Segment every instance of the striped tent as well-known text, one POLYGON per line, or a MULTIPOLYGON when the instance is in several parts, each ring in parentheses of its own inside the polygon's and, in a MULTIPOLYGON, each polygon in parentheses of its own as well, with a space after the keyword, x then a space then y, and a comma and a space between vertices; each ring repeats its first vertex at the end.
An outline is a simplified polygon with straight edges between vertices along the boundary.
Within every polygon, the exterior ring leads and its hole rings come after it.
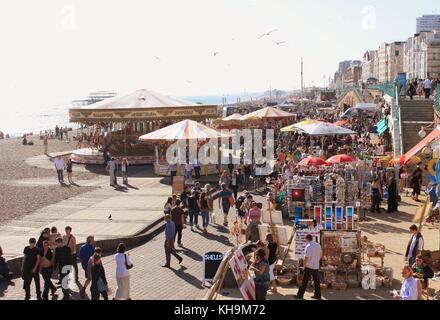
POLYGON ((287 132, 298 131, 303 132, 311 136, 326 136, 343 135, 347 135, 356 134, 356 133, 348 129, 334 125, 335 124, 314 120, 306 120, 295 124, 281 129, 282 132, 287 132))
POLYGON ((246 115, 245 116, 246 119, 275 119, 292 118, 296 116, 297 115, 284 111, 271 107, 267 107, 262 109, 261 109, 246 115))
POLYGON ((164 141, 187 140, 199 140, 208 139, 223 138, 227 138, 231 137, 231 135, 219 132, 200 123, 192 120, 185 120, 142 136, 138 140, 145 141, 164 141))

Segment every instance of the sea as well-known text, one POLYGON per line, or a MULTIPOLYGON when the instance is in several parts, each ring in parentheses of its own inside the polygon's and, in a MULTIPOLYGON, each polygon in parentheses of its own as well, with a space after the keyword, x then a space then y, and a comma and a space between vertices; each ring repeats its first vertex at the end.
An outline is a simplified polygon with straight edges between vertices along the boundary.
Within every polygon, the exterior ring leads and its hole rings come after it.
MULTIPOLYGON (((37 134, 41 131, 48 130, 54 130, 56 125, 64 127, 66 126, 73 129, 78 128, 78 124, 69 123, 68 111, 69 107, 63 106, 57 106, 47 107, 36 107, 29 109, 21 109, 17 110, 6 108, 0 112, 0 131, 13 137, 20 137, 24 134, 32 133, 37 134)), ((180 97, 183 99, 196 103, 215 105, 222 105, 225 99, 226 103, 235 103, 239 98, 242 102, 258 96, 256 92, 255 94, 241 95, 236 94, 230 95, 195 96, 180 97)))

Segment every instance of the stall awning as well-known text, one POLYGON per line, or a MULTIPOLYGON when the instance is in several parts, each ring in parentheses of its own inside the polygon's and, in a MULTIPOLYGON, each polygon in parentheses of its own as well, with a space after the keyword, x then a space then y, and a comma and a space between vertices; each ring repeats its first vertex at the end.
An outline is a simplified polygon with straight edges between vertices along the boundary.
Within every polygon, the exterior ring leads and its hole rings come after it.
POLYGON ((405 164, 407 163, 416 155, 424 148, 430 143, 440 137, 440 127, 438 127, 435 129, 427 136, 415 146, 404 155, 405 157, 405 164))
POLYGON ((388 129, 389 128, 388 123, 389 122, 385 119, 381 119, 376 125, 377 130, 377 134, 381 135, 385 133, 388 129))

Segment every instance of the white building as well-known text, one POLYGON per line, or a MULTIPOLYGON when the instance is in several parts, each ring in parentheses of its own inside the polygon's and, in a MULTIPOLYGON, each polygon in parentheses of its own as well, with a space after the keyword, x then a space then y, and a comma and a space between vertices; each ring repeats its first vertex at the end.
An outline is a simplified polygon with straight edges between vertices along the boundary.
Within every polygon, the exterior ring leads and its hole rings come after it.
POLYGON ((411 79, 415 78, 424 79, 427 77, 440 77, 440 31, 434 31, 430 32, 423 32, 416 34, 408 39, 404 46, 404 70, 407 74, 407 78, 411 79))
POLYGON ((367 83, 368 79, 374 78, 379 79, 376 77, 375 68, 375 64, 377 63, 376 58, 377 60, 377 50, 370 50, 365 53, 363 57, 362 70, 362 82, 367 83))
POLYGON ((427 32, 429 31, 440 30, 440 15, 424 15, 421 17, 417 18, 417 29, 416 33, 427 32))

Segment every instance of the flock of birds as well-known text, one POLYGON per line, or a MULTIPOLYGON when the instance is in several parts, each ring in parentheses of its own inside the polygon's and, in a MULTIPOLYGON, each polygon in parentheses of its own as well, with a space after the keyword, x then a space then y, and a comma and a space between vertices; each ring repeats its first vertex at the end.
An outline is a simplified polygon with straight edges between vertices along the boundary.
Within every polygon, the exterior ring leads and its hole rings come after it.
MULTIPOLYGON (((272 36, 272 34, 278 31, 278 29, 274 29, 260 35, 257 39, 260 40, 266 38, 264 37, 268 37, 272 36)), ((272 41, 275 45, 279 46, 283 45, 287 43, 287 41, 277 41, 272 39, 272 41)), ((222 52, 216 51, 212 53, 214 57, 217 57, 222 52)), ((161 61, 161 58, 158 56, 154 56, 154 59, 157 61, 161 61)), ((191 84, 193 82, 189 80, 185 80, 187 84, 191 84)), ((235 42, 236 38, 235 38, 230 39, 235 42)), ((229 67, 232 65, 230 64, 226 65, 229 67)))

